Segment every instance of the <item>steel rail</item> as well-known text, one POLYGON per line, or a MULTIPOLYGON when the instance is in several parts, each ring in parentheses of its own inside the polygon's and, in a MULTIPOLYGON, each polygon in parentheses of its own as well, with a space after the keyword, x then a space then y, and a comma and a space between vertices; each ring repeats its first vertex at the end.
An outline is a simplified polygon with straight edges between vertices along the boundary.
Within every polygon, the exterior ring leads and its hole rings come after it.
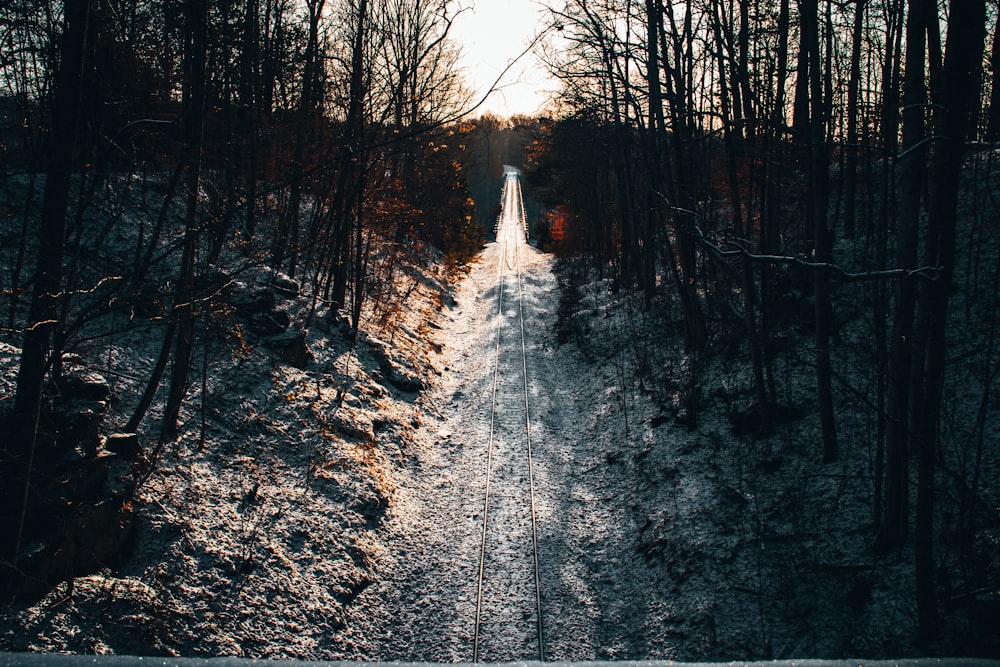
MULTIPOLYGON (((479 639, 482 620, 483 586, 486 557, 489 505, 491 486, 498 386, 499 380, 501 341, 502 337, 504 281, 503 276, 503 265, 506 254, 507 236, 505 233, 500 255, 497 262, 497 272, 499 285, 494 370, 491 397, 491 411, 487 451, 486 483, 485 488, 480 557, 477 584, 476 612, 473 641, 473 663, 479 663, 479 639)), ((503 191, 505 201, 507 186, 505 181, 503 191)), ((501 222, 498 218, 497 235, 501 226, 501 222)))
POLYGON ((520 243, 513 243, 513 266, 509 258, 512 234, 506 228, 501 232, 502 219, 506 217, 509 224, 516 219, 523 232, 524 211, 519 182, 513 185, 505 178, 502 195, 504 209, 498 221, 497 234, 502 233, 501 252, 497 262, 497 273, 499 282, 495 352, 485 489, 484 496, 480 560, 477 581, 476 612, 473 642, 473 663, 480 663, 480 633, 482 625, 483 599, 483 586, 485 575, 486 551, 497 416, 497 401, 500 372, 505 284, 504 265, 514 272, 517 282, 518 313, 522 367, 527 465, 528 476, 535 606, 538 641, 538 660, 544 661, 545 649, 542 615, 540 574, 531 435, 530 404, 526 354, 526 342, 524 321, 522 265, 520 243), (518 210, 510 212, 513 207, 518 210))
MULTIPOLYGON (((542 610, 536 512, 533 467, 533 457, 531 437, 531 424, 529 404, 529 387, 527 370, 523 304, 521 249, 522 243, 515 244, 519 318, 520 330, 521 354, 524 386, 523 386, 525 417, 525 425, 532 537, 532 551, 534 568, 535 598, 538 639, 538 660, 545 661, 545 651, 542 610)), ((526 232, 523 197, 518 183, 517 194, 520 214, 519 218, 522 233, 526 232)))

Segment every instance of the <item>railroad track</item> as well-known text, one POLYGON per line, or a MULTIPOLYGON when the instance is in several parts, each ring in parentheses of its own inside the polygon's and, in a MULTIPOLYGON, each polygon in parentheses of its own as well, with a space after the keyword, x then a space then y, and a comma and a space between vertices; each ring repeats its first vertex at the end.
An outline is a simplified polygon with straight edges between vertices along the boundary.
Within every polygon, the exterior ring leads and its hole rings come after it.
POLYGON ((473 647, 473 662, 502 662, 527 659, 545 660, 545 647, 539 567, 527 358, 525 340, 521 266, 521 255, 526 233, 524 208, 517 174, 508 173, 504 182, 502 207, 496 230, 496 240, 499 247, 495 353, 487 457, 473 647))

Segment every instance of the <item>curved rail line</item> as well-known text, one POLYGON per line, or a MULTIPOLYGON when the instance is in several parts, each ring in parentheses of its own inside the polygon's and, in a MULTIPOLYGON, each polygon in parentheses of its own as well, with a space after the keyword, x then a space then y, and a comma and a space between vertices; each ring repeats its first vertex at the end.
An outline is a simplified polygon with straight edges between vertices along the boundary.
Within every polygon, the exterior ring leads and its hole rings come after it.
POLYGON ((534 576, 534 611, 538 643, 538 660, 545 660, 545 647, 542 617, 535 496, 526 346, 525 339, 521 252, 522 240, 514 240, 509 225, 516 224, 522 233, 526 232, 524 207, 517 175, 508 174, 503 184, 503 206, 497 225, 497 236, 502 245, 497 264, 498 288, 497 322, 489 433, 479 569, 478 574, 475 624, 473 642, 473 663, 480 663, 480 638, 483 621, 484 581, 486 570, 490 502, 493 478, 498 405, 498 388, 500 383, 502 335, 504 319, 503 310, 505 287, 505 267, 515 275, 517 286, 516 295, 521 368, 523 381, 521 393, 524 399, 524 430, 530 514, 532 567, 534 576), (510 256, 513 250, 513 264, 510 256))

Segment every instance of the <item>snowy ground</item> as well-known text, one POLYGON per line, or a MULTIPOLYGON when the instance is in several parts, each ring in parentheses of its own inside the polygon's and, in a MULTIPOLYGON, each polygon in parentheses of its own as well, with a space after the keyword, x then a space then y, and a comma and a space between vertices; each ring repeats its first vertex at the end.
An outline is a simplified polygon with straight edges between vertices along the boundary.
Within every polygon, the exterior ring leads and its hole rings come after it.
MULTIPOLYGON (((0 649, 37 651, 463 662, 471 661, 501 283, 505 294, 499 322, 506 342, 517 314, 502 233, 450 290, 430 273, 413 272, 413 298, 389 320, 370 317, 357 347, 349 345, 341 319, 323 311, 309 324, 313 361, 301 370, 284 364, 253 341, 230 359, 231 346, 210 350, 216 369, 203 391, 194 386, 182 437, 142 495, 134 554, 122 568, 77 579, 72 600, 62 586, 40 602, 8 609, 0 618, 0 649), (428 388, 417 395, 392 385, 391 374, 417 375, 428 388)), ((668 658, 684 660, 915 655, 909 555, 879 559, 872 556, 866 420, 844 415, 842 463, 818 467, 818 423, 812 413, 763 440, 733 436, 726 417, 747 392, 746 365, 717 356, 705 363, 702 416, 694 432, 671 421, 669 381, 654 390, 634 370, 651 364, 660 378, 682 375, 687 359, 663 337, 678 326, 664 315, 642 316, 605 282, 589 276, 574 300, 558 284, 553 258, 520 241, 516 253, 520 260, 537 518, 542 619, 547 660, 668 658), (558 345, 557 318, 574 333, 558 345)), ((517 353, 504 342, 493 480, 496 515, 488 536, 482 660, 534 659, 537 655, 528 561, 524 453, 507 422, 519 377, 517 353)), ((155 355, 158 336, 140 331, 114 340, 106 362, 125 416, 155 355)), ((788 397, 808 407, 812 375, 807 363, 782 362, 788 397)), ((279 304, 295 323, 302 320, 303 298, 279 304)), ((7 383, 17 350, 0 346, 7 383)))
POLYGON ((381 660, 470 661, 472 652, 495 361, 500 363, 489 529, 487 535, 480 659, 487 661, 529 660, 538 657, 524 417, 524 402, 515 265, 520 261, 536 499, 545 655, 546 660, 615 657, 633 628, 621 621, 629 619, 637 582, 631 577, 636 529, 615 487, 607 481, 606 439, 594 436, 606 428, 602 407, 607 392, 575 355, 556 345, 554 323, 560 291, 552 270, 553 259, 525 243, 508 220, 456 293, 456 305, 442 324, 443 378, 426 403, 437 407, 437 420, 424 423, 422 448, 401 486, 385 542, 394 547, 377 569, 379 582, 365 591, 355 609, 356 637, 372 642, 361 658, 381 660), (504 293, 499 353, 497 349, 498 301, 504 293))
MULTIPOLYGON (((692 433, 664 418, 664 402, 636 382, 622 338, 635 337, 638 347, 670 322, 632 321, 623 302, 595 283, 592 304, 578 305, 587 329, 574 344, 557 345, 556 320, 563 295, 553 274, 554 260, 522 242, 526 353, 537 509, 541 595, 546 660, 674 658, 695 659, 912 654, 906 566, 893 561, 874 563, 863 541, 868 498, 862 494, 864 474, 853 451, 842 465, 816 470, 817 425, 814 418, 785 427, 770 442, 734 438, 725 417, 740 378, 738 371, 714 367, 708 374, 720 390, 708 400, 700 428, 692 433)), ((467 661, 471 659, 494 358, 501 362, 499 405, 516 412, 503 382, 520 383, 517 354, 495 348, 499 286, 511 292, 502 232, 456 290, 455 303, 441 323, 440 381, 423 401, 432 413, 417 433, 413 462, 400 474, 398 494, 381 540, 387 547, 375 568, 375 581, 348 611, 345 632, 356 650, 338 656, 379 660, 467 661)), ((492 527, 487 538, 487 573, 508 578, 506 622, 499 628, 489 622, 494 609, 485 602, 482 660, 522 660, 538 656, 531 597, 527 524, 497 518, 509 534, 497 538, 492 527)), ((523 443, 511 450, 502 443, 494 449, 493 495, 527 515, 523 443)), ((668 365, 683 367, 680 351, 660 349, 651 358, 677 355, 668 365)), ((504 299, 503 322, 514 318, 513 302, 504 299)))

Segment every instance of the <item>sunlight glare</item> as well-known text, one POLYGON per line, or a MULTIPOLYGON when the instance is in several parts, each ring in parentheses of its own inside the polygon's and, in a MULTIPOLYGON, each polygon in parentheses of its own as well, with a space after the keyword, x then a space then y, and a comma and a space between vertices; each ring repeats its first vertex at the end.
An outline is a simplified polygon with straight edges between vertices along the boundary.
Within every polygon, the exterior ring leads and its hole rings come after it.
MULTIPOLYGON (((536 0, 474 0, 469 9, 459 14, 452 29, 452 37, 462 48, 461 64, 469 86, 475 91, 475 102, 479 102, 510 62, 522 53, 541 28, 540 24, 544 9, 536 0)), ((549 101, 554 84, 537 58, 529 52, 510 69, 484 103, 473 115, 489 112, 505 117, 535 114, 549 101)))

